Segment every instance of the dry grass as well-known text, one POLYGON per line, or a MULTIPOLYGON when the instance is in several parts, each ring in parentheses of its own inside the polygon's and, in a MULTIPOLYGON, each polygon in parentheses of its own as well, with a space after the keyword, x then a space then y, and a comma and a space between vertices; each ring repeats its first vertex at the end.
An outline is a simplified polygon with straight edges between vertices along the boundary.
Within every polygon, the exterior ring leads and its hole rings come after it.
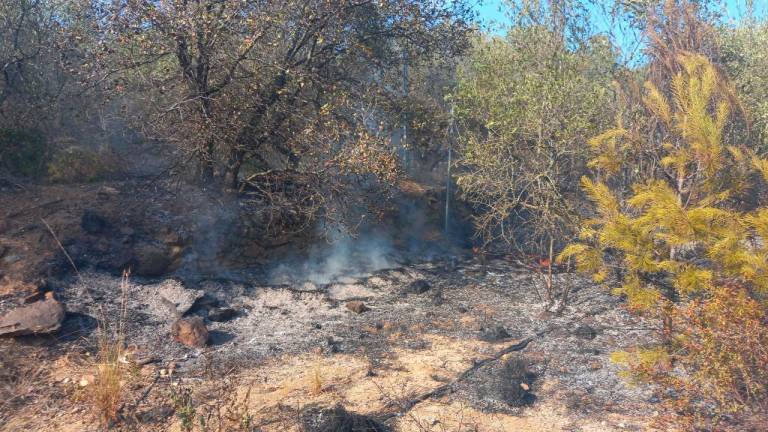
POLYGON ((5 422, 18 407, 33 399, 41 399, 42 395, 41 388, 48 372, 45 367, 28 362, 26 358, 15 357, 12 349, 0 353, 0 426, 5 422))
POLYGON ((121 283, 121 307, 119 317, 115 327, 111 327, 102 310, 99 322, 99 343, 97 361, 95 368, 95 381, 90 387, 93 407, 100 420, 107 425, 117 420, 123 397, 123 389, 126 373, 120 362, 123 357, 125 349, 125 324, 127 305, 127 298, 129 287, 129 272, 125 271, 121 283))
POLYGON ((309 388, 311 394, 316 396, 322 393, 322 384, 323 386, 322 378, 320 372, 320 362, 316 363, 312 373, 309 388))

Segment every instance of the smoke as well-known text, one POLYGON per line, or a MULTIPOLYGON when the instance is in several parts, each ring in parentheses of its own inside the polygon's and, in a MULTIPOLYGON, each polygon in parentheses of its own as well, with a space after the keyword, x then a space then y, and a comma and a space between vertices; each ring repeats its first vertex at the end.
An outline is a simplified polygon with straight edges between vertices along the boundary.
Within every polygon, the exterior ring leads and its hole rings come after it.
POLYGON ((317 284, 327 284, 343 277, 359 277, 381 269, 390 268, 398 264, 394 258, 394 249, 388 237, 382 234, 367 233, 358 237, 354 237, 346 232, 334 229, 331 238, 324 242, 310 246, 304 255, 285 260, 276 266, 270 273, 269 279, 271 284, 278 284, 302 282, 311 282, 317 284))

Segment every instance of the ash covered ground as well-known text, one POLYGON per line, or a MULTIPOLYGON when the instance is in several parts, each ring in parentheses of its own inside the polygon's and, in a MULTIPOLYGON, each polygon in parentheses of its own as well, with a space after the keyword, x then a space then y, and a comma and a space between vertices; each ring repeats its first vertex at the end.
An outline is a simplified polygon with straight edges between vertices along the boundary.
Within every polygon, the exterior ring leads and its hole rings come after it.
MULTIPOLYGON (((621 301, 588 281, 569 274, 555 274, 555 284, 573 284, 572 301, 561 316, 544 312, 539 293, 543 287, 540 276, 500 258, 483 264, 472 258, 454 258, 402 265, 395 264, 373 271, 349 271, 357 276, 328 276, 333 280, 309 281, 297 270, 298 278, 277 280, 274 273, 239 271, 218 279, 131 279, 127 289, 126 342, 129 348, 126 361, 135 368, 131 381, 130 413, 121 426, 127 430, 180 430, 169 395, 172 389, 190 388, 200 413, 235 407, 249 415, 257 430, 305 430, 299 414, 310 407, 335 407, 379 419, 393 430, 648 430, 656 414, 654 390, 650 387, 629 385, 609 359, 611 352, 653 341, 655 325, 626 313, 621 301), (210 331, 210 345, 202 349, 188 348, 170 339, 169 332, 176 315, 162 298, 175 302, 178 313, 203 316, 210 331), (529 337, 530 341, 523 349, 494 358, 499 351, 529 337), (442 386, 446 390, 413 404, 413 399, 442 386), (346 306, 351 301, 363 302, 365 310, 359 314, 346 306), (524 371, 508 371, 515 364, 524 371)), ((78 399, 85 391, 78 383, 88 375, 89 358, 93 356, 97 338, 96 317, 115 322, 121 313, 120 278, 106 273, 86 272, 59 287, 69 315, 55 341, 40 337, 1 341, 3 352, 21 356, 36 356, 49 362, 29 385, 45 387, 38 394, 5 406, 0 417, 6 431, 46 426, 46 430, 99 430, 99 424, 83 414, 88 410, 78 399)))

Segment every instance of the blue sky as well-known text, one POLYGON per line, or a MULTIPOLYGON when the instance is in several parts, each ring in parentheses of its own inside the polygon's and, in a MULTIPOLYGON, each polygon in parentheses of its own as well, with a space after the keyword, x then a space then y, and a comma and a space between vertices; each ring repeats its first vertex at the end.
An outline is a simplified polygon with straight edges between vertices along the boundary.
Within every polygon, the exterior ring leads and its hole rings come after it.
MULTIPOLYGON (((599 6, 592 5, 588 8, 592 11, 593 23, 597 32, 610 33, 612 40, 620 46, 623 60, 629 63, 634 63, 642 59, 641 46, 642 42, 636 31, 625 26, 615 26, 599 6)), ((486 26, 497 25, 496 29, 490 27, 491 32, 498 33, 498 25, 503 25, 509 21, 504 11, 504 0, 478 0, 482 2, 477 8, 481 22, 486 26)), ((747 12, 749 0, 721 0, 722 6, 721 12, 725 23, 731 25, 743 19, 747 12)), ((754 15, 761 18, 768 16, 768 0, 752 0, 754 15)), ((596 3, 604 2, 608 4, 613 4, 611 0, 592 0, 596 3)))
MULTIPOLYGON (((503 0, 480 0, 484 3, 478 7, 478 11, 482 20, 487 23, 491 21, 503 22, 507 21, 504 15, 500 10, 504 2, 503 0)), ((724 11, 725 19, 729 21, 738 21, 744 16, 749 0, 722 0, 724 11)), ((768 12, 768 3, 764 0, 752 0, 756 14, 759 16, 765 16, 768 12)))

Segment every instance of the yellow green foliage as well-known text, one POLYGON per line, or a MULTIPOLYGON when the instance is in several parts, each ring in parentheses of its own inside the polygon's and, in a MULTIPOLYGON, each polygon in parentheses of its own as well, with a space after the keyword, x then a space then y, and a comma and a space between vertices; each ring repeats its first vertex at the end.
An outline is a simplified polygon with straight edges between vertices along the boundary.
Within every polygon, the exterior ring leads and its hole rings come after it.
POLYGON ((731 111, 726 81, 705 57, 695 54, 683 54, 677 59, 680 71, 663 87, 646 82, 643 101, 649 114, 661 124, 663 145, 648 144, 648 148, 659 150, 656 174, 633 186, 628 197, 611 188, 611 177, 626 169, 617 151, 630 134, 619 126, 590 140, 596 154, 590 165, 604 181, 582 178, 582 187, 595 207, 594 217, 584 221, 578 243, 568 245, 558 258, 561 262, 574 258, 579 270, 591 274, 596 281, 611 283, 614 293, 626 296, 630 308, 660 319, 664 324, 662 346, 612 354, 612 360, 627 367, 633 378, 653 381, 679 390, 678 409, 681 401, 694 412, 693 406, 704 401, 714 404, 720 412, 767 408, 768 386, 768 323, 765 312, 768 302, 768 207, 746 212, 730 198, 744 192, 752 170, 768 181, 768 161, 746 148, 724 145, 724 135, 731 111))

